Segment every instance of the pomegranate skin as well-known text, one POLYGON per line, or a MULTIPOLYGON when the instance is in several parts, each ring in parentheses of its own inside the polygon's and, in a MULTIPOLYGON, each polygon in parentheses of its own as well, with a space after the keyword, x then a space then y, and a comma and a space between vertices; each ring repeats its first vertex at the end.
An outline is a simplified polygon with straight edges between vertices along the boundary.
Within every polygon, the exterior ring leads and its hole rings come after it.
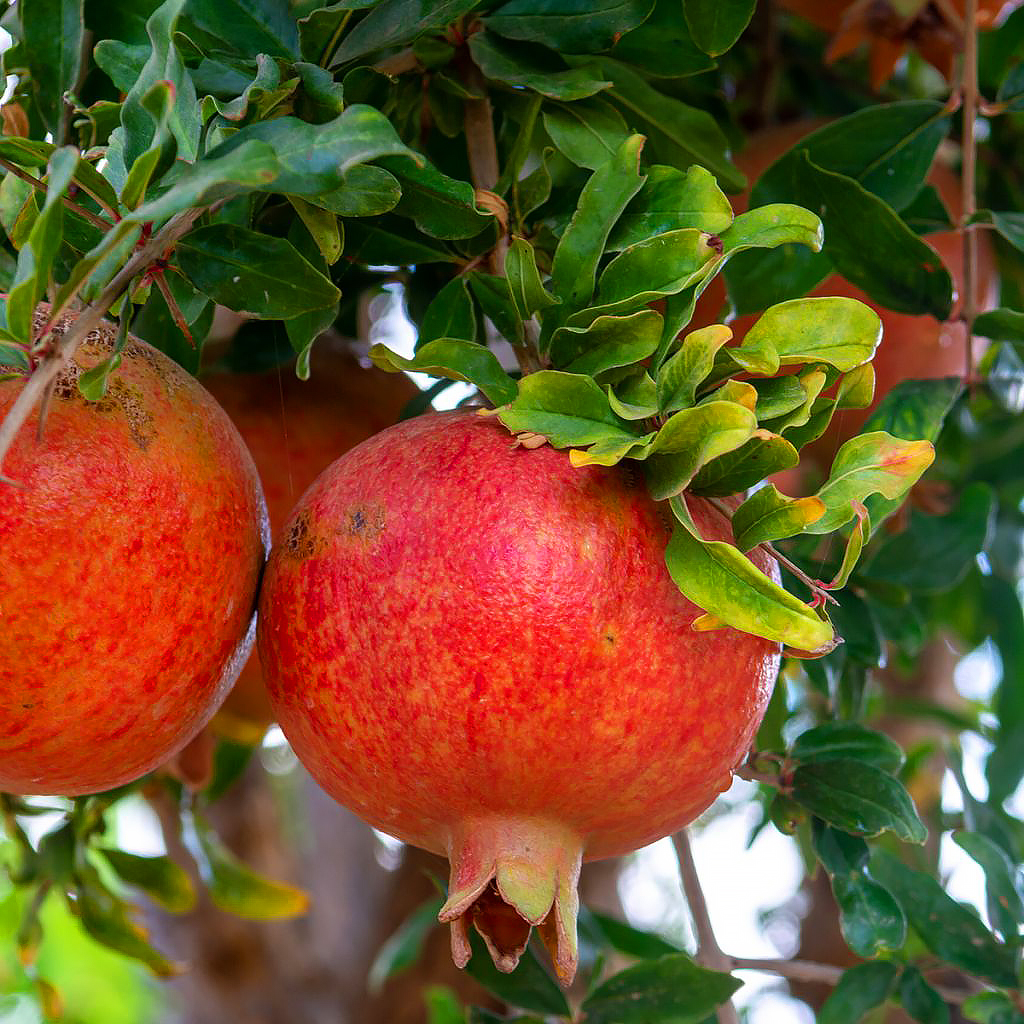
MULTIPOLYGON (((56 384, 41 440, 37 439, 37 412, 20 431, 3 467, 19 486, 0 486, 0 791, 76 795, 104 790, 136 780, 182 748, 205 724, 227 692, 252 647, 255 594, 269 536, 265 507, 254 465, 238 433, 210 395, 164 354, 131 337, 101 401, 90 404, 78 393, 77 377, 109 355, 117 329, 106 323, 87 337, 56 384)), ((24 383, 19 377, 0 382, 0 418, 10 409, 24 383)), ((36 313, 37 329, 50 313, 43 307, 36 313)))
MULTIPOLYGON (((377 828, 452 859, 453 878, 442 920, 452 920, 456 960, 468 958, 464 919, 496 873, 500 896, 528 922, 544 926, 553 898, 561 936, 555 962, 564 981, 575 968, 574 917, 574 877, 580 861, 622 854, 672 832, 697 816, 725 789, 753 739, 778 671, 778 645, 731 629, 698 633, 689 627, 700 611, 678 592, 664 565, 667 525, 634 471, 571 466, 565 451, 520 449, 501 423, 471 412, 426 415, 386 430, 336 461, 302 498, 269 560, 260 603, 259 649, 279 721, 301 761, 329 793, 377 828), (531 857, 544 894, 540 899, 521 874, 531 857)), ((707 539, 732 539, 726 518, 701 499, 690 499, 691 512, 707 539)), ((479 905, 472 915, 504 970, 516 962, 481 925, 479 905)), ((766 555, 754 559, 765 573, 777 571, 766 555)))

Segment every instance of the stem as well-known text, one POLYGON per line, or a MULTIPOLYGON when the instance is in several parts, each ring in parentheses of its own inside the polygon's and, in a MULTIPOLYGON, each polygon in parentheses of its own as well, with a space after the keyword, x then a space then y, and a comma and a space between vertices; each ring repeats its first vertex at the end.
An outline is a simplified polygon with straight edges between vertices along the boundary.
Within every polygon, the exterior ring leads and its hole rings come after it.
POLYGON ((962 120, 962 211, 964 296, 962 314, 966 332, 965 349, 965 379, 969 380, 973 373, 973 326, 977 315, 976 290, 976 272, 978 264, 978 236, 969 222, 976 209, 976 151, 975 124, 979 99, 978 74, 977 0, 966 0, 964 31, 964 58, 961 88, 963 97, 962 120))
MULTIPOLYGON (((64 195, 62 199, 64 207, 105 231, 111 228, 112 224, 91 211, 79 205, 64 195)), ((47 189, 46 183, 40 179, 30 174, 20 167, 0 157, 0 167, 45 193, 47 189)))
POLYGON ((194 222, 202 213, 202 209, 193 209, 176 215, 167 224, 133 255, 107 286, 95 302, 85 306, 63 336, 59 338, 28 379, 24 387, 0 424, 0 470, 18 432, 40 400, 50 384, 67 365, 81 341, 101 323, 104 316, 113 304, 130 285, 134 277, 163 255, 165 251, 190 230, 194 222))
MULTIPOLYGON (((694 861, 687 831, 683 829, 671 836, 678 859, 683 890, 693 918, 697 940, 696 962, 711 969, 728 971, 732 969, 732 959, 724 954, 715 937, 703 891, 694 861)), ((719 1007, 717 1013, 719 1024, 738 1024, 739 1019, 732 1002, 728 1001, 719 1007)))

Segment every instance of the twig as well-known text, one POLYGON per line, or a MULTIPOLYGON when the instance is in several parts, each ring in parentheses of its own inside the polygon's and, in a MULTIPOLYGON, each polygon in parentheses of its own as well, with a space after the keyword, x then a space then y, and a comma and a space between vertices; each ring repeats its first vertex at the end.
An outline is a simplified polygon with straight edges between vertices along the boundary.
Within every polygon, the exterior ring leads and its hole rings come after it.
MULTIPOLYGON (((93 212, 79 205, 65 195, 62 200, 64 206, 72 212, 87 220, 104 231, 108 230, 114 225, 93 212)), ((47 189, 46 183, 40 179, 30 174, 20 167, 0 157, 0 167, 45 193, 47 189)))
MULTIPOLYGON (((671 836, 678 859, 683 890, 693 918, 697 941, 697 962, 711 969, 728 971, 732 969, 732 959, 723 953, 714 934, 706 902, 694 861, 687 831, 683 829, 671 836)), ((738 1015, 730 1000, 718 1007, 717 1014, 719 1024, 738 1024, 738 1015)))
POLYGON ((966 0, 964 30, 964 57, 961 87, 963 97, 962 120, 962 209, 964 301, 962 314, 966 333, 964 378, 969 379, 973 372, 973 332, 977 309, 975 290, 978 259, 978 236, 969 222, 976 209, 976 149, 975 124, 979 99, 978 70, 977 0, 966 0))
POLYGON ((40 400, 50 384, 67 365, 81 341, 101 323, 104 316, 111 306, 130 285, 135 276, 164 254, 176 241, 187 233, 204 210, 192 209, 176 215, 167 224, 133 255, 107 286, 95 302, 84 307, 66 333, 59 338, 28 379, 24 387, 0 424, 0 470, 18 432, 40 400))

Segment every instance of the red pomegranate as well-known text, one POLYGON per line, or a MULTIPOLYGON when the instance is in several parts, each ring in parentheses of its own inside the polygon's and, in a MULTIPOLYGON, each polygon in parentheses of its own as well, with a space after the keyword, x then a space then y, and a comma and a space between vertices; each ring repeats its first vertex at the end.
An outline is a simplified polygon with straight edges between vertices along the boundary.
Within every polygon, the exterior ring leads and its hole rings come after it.
MULTIPOLYGON (((312 354, 310 379, 300 381, 290 367, 262 373, 211 373, 202 380, 234 422, 254 458, 266 496, 272 534, 275 540, 299 497, 337 456, 396 421, 407 402, 420 393, 408 377, 362 366, 350 350, 325 338, 317 342, 312 354)), ((257 743, 274 717, 258 657, 251 655, 211 726, 216 733, 242 743, 257 743)))
MULTIPOLYGON (((86 402, 76 385, 80 375, 110 355, 117 329, 106 323, 84 339, 68 369, 58 378, 40 440, 35 417, 20 432, 3 468, 17 484, 0 487, 0 790, 23 794, 85 794, 129 783, 167 760, 199 731, 224 697, 251 649, 257 582, 269 538, 265 506, 253 462, 227 415, 194 379, 156 349, 131 337, 100 401, 86 402)), ((0 418, 10 409, 23 385, 23 376, 0 381, 0 418)), ((43 306, 36 313, 37 330, 50 315, 43 306)), ((66 316, 56 330, 63 334, 72 321, 66 316)))
MULTIPOLYGON (((674 831, 697 816, 726 788, 760 721, 779 667, 778 645, 731 629, 700 633, 690 628, 700 611, 680 595, 663 564, 668 532, 662 511, 628 468, 572 468, 566 454, 547 447, 527 452, 494 420, 466 411, 422 416, 385 431, 339 459, 302 498, 269 562, 260 603, 259 648, 279 721, 300 759, 329 793, 379 829, 451 859, 451 884, 440 919, 452 923, 453 957, 463 966, 469 957, 468 926, 476 925, 501 970, 513 969, 534 925, 539 926, 562 981, 571 980, 576 967, 576 881, 581 861, 623 854, 674 831)), ((695 521, 708 539, 732 539, 727 518, 701 499, 689 499, 695 521)), ((754 555, 763 572, 776 572, 769 557, 754 555)))

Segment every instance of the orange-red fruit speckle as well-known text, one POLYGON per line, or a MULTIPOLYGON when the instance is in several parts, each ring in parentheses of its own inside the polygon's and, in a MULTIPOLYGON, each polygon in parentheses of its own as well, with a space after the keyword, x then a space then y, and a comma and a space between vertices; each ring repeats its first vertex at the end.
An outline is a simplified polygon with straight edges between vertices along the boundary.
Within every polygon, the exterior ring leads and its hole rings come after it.
MULTIPOLYGON (((199 384, 164 355, 142 342, 131 338, 100 402, 86 402, 76 387, 80 374, 110 355, 116 328, 105 324, 89 335, 57 382, 40 441, 35 413, 21 430, 2 468, 19 486, 0 486, 0 791, 74 795, 100 791, 132 781, 167 760, 200 730, 223 698, 250 649, 254 603, 267 534, 265 506, 252 459, 224 412, 199 384)), ((0 381, 0 419, 23 388, 23 377, 0 381)), ((49 312, 42 307, 37 314, 37 329, 49 312)))

